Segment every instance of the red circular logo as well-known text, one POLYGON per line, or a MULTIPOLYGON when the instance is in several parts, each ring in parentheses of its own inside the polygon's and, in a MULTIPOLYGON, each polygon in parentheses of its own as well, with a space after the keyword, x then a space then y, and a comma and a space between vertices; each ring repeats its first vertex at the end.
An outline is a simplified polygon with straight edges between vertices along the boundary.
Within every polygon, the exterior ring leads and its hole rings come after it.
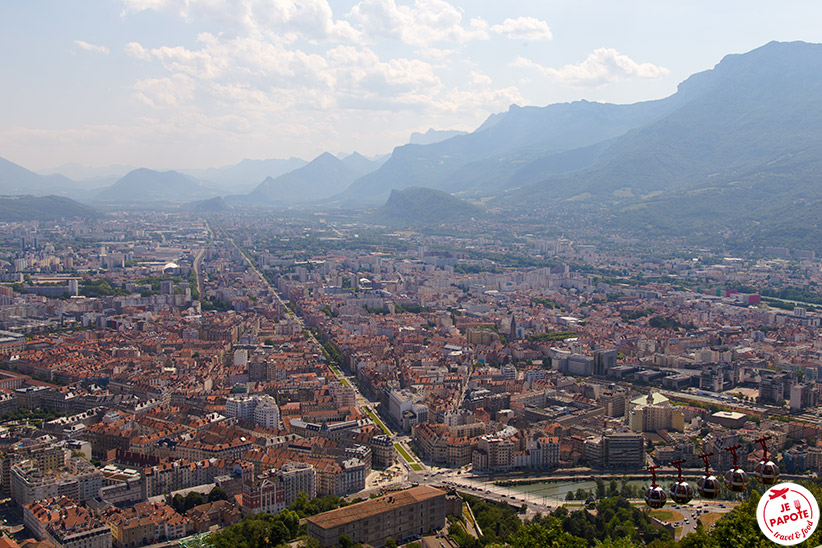
POLYGON ((772 487, 764 493, 757 506, 757 519, 761 530, 770 541, 786 546, 795 545, 807 539, 815 530, 819 522, 819 509, 817 501, 809 491, 800 485, 789 483, 782 483, 772 487))

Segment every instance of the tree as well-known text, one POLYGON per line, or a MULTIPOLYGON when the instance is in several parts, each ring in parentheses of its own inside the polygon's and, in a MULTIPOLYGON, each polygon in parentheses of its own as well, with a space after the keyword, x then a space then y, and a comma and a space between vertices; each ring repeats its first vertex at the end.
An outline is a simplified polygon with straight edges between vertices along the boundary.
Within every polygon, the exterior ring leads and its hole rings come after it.
POLYGON ((385 542, 385 548, 397 548, 397 543, 394 539, 389 537, 385 542))
POLYGON ((605 484, 602 478, 597 477, 596 482, 596 497, 599 499, 605 498, 606 490, 605 484))
POLYGON ((229 496, 225 490, 218 486, 215 486, 209 493, 207 497, 207 502, 213 502, 221 500, 229 500, 229 496))
POLYGON ((540 523, 530 523, 523 526, 519 530, 511 539, 509 543, 512 548, 531 548, 535 547, 546 548, 587 548, 587 543, 583 539, 575 537, 564 531, 556 518, 551 517, 547 517, 540 523))

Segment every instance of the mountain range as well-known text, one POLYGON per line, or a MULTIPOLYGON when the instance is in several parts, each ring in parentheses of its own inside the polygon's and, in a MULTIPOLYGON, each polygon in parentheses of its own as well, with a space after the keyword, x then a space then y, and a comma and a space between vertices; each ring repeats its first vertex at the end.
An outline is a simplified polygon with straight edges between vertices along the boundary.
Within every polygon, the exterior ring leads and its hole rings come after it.
MULTIPOLYGON (((396 148, 382 165, 356 154, 340 159, 326 152, 308 163, 298 159, 256 161, 246 160, 228 168, 183 173, 135 170, 90 198, 104 201, 201 200, 232 193, 221 207, 237 202, 283 206, 318 203, 324 208, 393 206, 404 196, 392 194, 392 190, 425 187, 462 197, 475 197, 496 210, 520 211, 546 207, 593 207, 603 228, 640 231, 645 234, 715 235, 724 231, 775 244, 801 244, 822 250, 822 230, 812 220, 822 215, 822 189, 818 174, 822 172, 822 44, 772 42, 750 52, 726 56, 714 68, 688 77, 668 98, 624 105, 580 101, 537 107, 512 105, 507 111, 492 115, 471 133, 429 130, 412 136, 411 143, 396 148)), ((59 175, 42 176, 0 159, 0 193, 65 193, 73 181, 59 175)))
POLYGON ((380 204, 387 200, 392 189, 426 186, 461 196, 484 197, 487 204, 516 211, 545 207, 594 207, 604 228, 715 239, 723 230, 747 241, 822 249, 822 228, 810 221, 822 215, 822 185, 817 174, 822 173, 822 44, 772 42, 750 52, 727 56, 712 69, 693 75, 679 85, 676 93, 664 99, 627 105, 578 102, 537 107, 511 107, 507 112, 491 116, 474 132, 427 145, 399 146, 380 169, 355 181, 349 188, 331 201, 345 207, 380 204))
MULTIPOLYGON (((392 188, 424 186, 452 192, 473 191, 479 193, 494 192, 508 187, 508 178, 531 163, 577 149, 588 147, 619 136, 672 110, 676 101, 656 101, 626 105, 616 105, 579 101, 574 103, 556 104, 545 107, 519 107, 513 104, 505 115, 494 115, 472 133, 453 137, 430 145, 405 145, 394 150, 390 159, 376 171, 358 180, 336 198, 343 204, 372 204, 384 202, 392 188)), ((557 161, 544 166, 549 172, 578 168, 578 163, 557 161)))
POLYGON ((358 178, 378 168, 379 164, 364 157, 356 152, 341 160, 327 152, 322 154, 304 166, 275 178, 269 176, 248 195, 251 200, 270 203, 287 204, 311 202, 330 197, 345 190, 358 178))
POLYGON ((49 194, 60 188, 71 188, 73 182, 65 176, 57 174, 47 175, 41 175, 0 157, 0 194, 9 195, 44 194, 49 194))
POLYGON ((523 187, 519 195, 522 202, 583 194, 639 196, 695 184, 694 176, 731 176, 803 153, 820 141, 818 125, 822 102, 819 89, 822 78, 822 45, 773 42, 746 54, 726 56, 714 69, 693 75, 679 86, 676 94, 664 99, 627 105, 619 105, 581 101, 538 107, 512 107, 505 113, 494 115, 473 132, 428 145, 406 145, 395 149, 391 157, 380 169, 360 179, 336 199, 341 203, 362 204, 384 202, 391 189, 423 185, 449 192, 494 195, 523 187))
POLYGON ((256 187, 260 182, 269 177, 274 178, 304 166, 309 162, 299 158, 292 157, 287 159, 271 159, 261 160, 245 159, 234 165, 221 168, 214 168, 197 170, 193 169, 178 170, 180 172, 206 182, 213 186, 221 189, 224 193, 233 194, 248 192, 256 187))

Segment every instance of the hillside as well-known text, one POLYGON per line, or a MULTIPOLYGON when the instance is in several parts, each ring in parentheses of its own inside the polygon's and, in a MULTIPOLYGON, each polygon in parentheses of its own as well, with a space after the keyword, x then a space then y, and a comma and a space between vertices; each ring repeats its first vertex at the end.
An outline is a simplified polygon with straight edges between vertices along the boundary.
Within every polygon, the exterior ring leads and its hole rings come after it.
POLYGON ((402 190, 393 189, 386 203, 375 212, 371 218, 374 222, 394 226, 409 226, 438 224, 469 220, 473 218, 479 218, 487 214, 480 208, 463 200, 441 191, 420 187, 413 187, 402 190))
POLYGON ((489 194, 508 187, 510 177, 530 162, 558 153, 592 145, 617 137, 674 109, 679 98, 628 105, 615 105, 582 101, 538 107, 521 107, 514 105, 504 114, 494 115, 474 132, 457 136, 429 145, 406 145, 395 148, 390 159, 376 171, 359 179, 334 199, 343 204, 375 204, 385 200, 391 188, 403 188, 422 185, 450 192, 469 190, 479 194, 489 194))
POLYGON ((322 154, 304 166, 275 178, 268 177, 248 195, 252 199, 272 203, 286 204, 316 201, 337 194, 346 188, 357 178, 377 168, 377 164, 355 153, 342 160, 327 152, 322 154))
POLYGON ((523 190, 520 196, 523 203, 534 198, 570 197, 586 192, 594 196, 606 197, 615 193, 636 197, 721 187, 755 179, 765 174, 793 172, 798 178, 811 173, 822 164, 819 154, 822 145, 822 46, 800 43, 771 43, 747 54, 728 56, 713 69, 693 76, 681 84, 678 93, 696 93, 696 97, 661 119, 627 133, 605 150, 591 167, 578 173, 559 178, 550 178, 523 190))
POLYGON ((609 144, 591 165, 575 172, 556 175, 543 173, 540 181, 533 180, 540 172, 530 174, 531 183, 496 203, 519 209, 569 200, 609 206, 609 228, 640 231, 648 235, 684 235, 695 241, 715 241, 719 232, 727 231, 728 242, 735 247, 757 245, 783 245, 822 250, 822 230, 809 220, 822 215, 822 187, 818 179, 822 165, 822 44, 772 42, 749 53, 725 57, 714 69, 694 75, 680 85, 678 92, 693 98, 663 118, 633 130, 609 144))
POLYGON ((168 171, 162 172, 142 168, 131 171, 111 186, 104 189, 95 197, 96 201, 112 203, 139 203, 164 201, 179 202, 187 202, 193 199, 214 197, 216 192, 193 177, 174 171, 168 171))
POLYGON ((13 222, 34 220, 43 221, 52 221, 62 219, 87 218, 95 218, 101 216, 100 212, 90 207, 65 197, 52 195, 42 196, 20 195, 22 196, 0 196, 0 221, 7 222, 13 222))
POLYGON ((41 194, 67 193, 76 185, 72 180, 59 174, 49 175, 41 175, 0 157, 0 195, 41 194))

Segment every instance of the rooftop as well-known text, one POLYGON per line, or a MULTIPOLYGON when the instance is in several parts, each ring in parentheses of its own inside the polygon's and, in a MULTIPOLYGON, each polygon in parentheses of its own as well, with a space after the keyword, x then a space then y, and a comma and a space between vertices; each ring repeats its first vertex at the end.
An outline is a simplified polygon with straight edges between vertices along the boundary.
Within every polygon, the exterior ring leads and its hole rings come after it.
POLYGON ((323 529, 330 529, 338 526, 381 514, 395 508, 399 508, 445 495, 445 491, 424 485, 405 490, 392 493, 380 497, 316 515, 307 518, 308 521, 323 529))

